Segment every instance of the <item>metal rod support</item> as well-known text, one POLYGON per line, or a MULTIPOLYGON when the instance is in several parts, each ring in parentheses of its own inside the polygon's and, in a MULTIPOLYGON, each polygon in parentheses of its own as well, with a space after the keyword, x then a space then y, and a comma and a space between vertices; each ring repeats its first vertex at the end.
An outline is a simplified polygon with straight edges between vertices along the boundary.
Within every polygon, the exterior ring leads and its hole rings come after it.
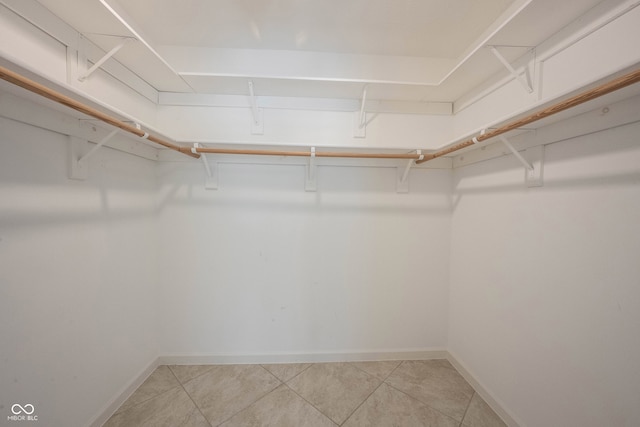
MULTIPOLYGON (((205 168, 205 169, 207 176, 207 177, 211 178, 213 176, 212 175, 209 163, 206 155, 201 155, 201 159, 205 168)), ((196 143, 193 145, 197 148, 199 145, 200 144, 196 143)))
POLYGON ((100 148, 107 142, 116 135, 119 131, 119 129, 114 129, 106 136, 100 141, 88 152, 77 161, 80 162, 84 162, 91 156, 100 148))
MULTIPOLYGON (((316 152, 316 157, 370 158, 385 159, 414 159, 416 164, 420 164, 430 160, 450 154, 473 145, 474 141, 479 142, 490 139, 584 103, 631 85, 640 82, 640 68, 605 83, 547 107, 468 140, 453 145, 430 154, 404 153, 316 152)), ((133 126, 60 93, 10 70, 0 65, 0 79, 4 80, 87 115, 95 118, 139 137, 144 137, 148 135, 148 140, 175 151, 198 158, 200 153, 236 154, 310 157, 311 153, 306 151, 253 150, 245 149, 228 149, 201 147, 193 148, 176 144, 147 133, 133 126)))
POLYGON ((366 117, 365 106, 367 94, 367 84, 363 89, 363 93, 361 102, 360 115, 359 127, 361 128, 366 124, 365 121, 366 117))
POLYGON ((259 122, 259 115, 256 100, 255 98, 253 82, 249 79, 248 84, 250 96, 250 101, 252 112, 254 123, 257 125, 259 122))
MULTIPOLYGON (((182 147, 179 151, 184 152, 203 154, 211 153, 218 154, 263 155, 274 156, 307 157, 311 157, 312 153, 309 151, 292 151, 270 150, 244 149, 226 149, 206 147, 191 148, 189 147, 182 147)), ((367 153, 345 152, 329 152, 315 151, 315 157, 342 158, 359 158, 382 159, 408 159, 416 160, 420 159, 420 155, 413 153, 367 153)))
POLYGON ((531 171, 535 170, 534 169, 533 165, 524 158, 513 146, 507 139, 507 138, 503 136, 499 136, 500 139, 503 143, 512 153, 522 164, 527 170, 531 171))
POLYGON ((314 178, 315 165, 316 151, 315 147, 311 147, 309 163, 308 174, 308 179, 311 180, 314 178))
POLYGON ((508 61, 504 57, 494 46, 490 46, 490 50, 499 61, 505 66, 512 76, 518 80, 529 93, 533 93, 533 89, 528 81, 514 69, 508 61))
POLYGON ((552 105, 541 109, 522 118, 513 121, 471 139, 455 144, 431 154, 426 155, 424 159, 415 162, 418 164, 459 151, 470 146, 474 145, 474 139, 479 142, 501 135, 571 108, 582 104, 610 93, 634 84, 640 82, 640 68, 617 78, 552 105))
POLYGON ((147 133, 133 126, 69 97, 8 69, 4 67, 0 66, 0 78, 22 88, 87 115, 95 118, 139 137, 144 137, 147 135, 146 139, 157 144, 199 159, 199 155, 183 151, 184 147, 147 133))
MULTIPOLYGON (((408 161, 403 172, 403 174, 401 178, 401 182, 405 182, 408 176, 411 167, 415 165, 415 159, 414 161, 413 159, 408 161)), ((422 155, 422 150, 417 150, 416 153, 419 156, 417 160, 420 160, 424 158, 423 153, 422 155)))
POLYGON ((135 39, 129 38, 125 38, 117 45, 108 52, 81 76, 77 80, 84 81, 99 68, 109 59, 114 55, 126 44, 130 41, 135 39))

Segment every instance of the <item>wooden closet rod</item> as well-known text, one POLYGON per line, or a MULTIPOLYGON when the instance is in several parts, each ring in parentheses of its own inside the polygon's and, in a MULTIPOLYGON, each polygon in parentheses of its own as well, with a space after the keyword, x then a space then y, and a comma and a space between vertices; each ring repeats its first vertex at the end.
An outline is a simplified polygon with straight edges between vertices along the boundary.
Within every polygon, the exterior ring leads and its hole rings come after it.
POLYGON ((84 104, 32 80, 8 69, 4 67, 0 66, 0 78, 46 98, 66 106, 87 115, 95 118, 130 133, 165 147, 188 155, 197 158, 201 156, 190 151, 186 152, 180 150, 183 147, 150 134, 130 124, 126 123, 100 111, 84 104))
MULTIPOLYGON (((640 68, 608 82, 526 116, 473 138, 433 153, 420 155, 416 153, 365 153, 343 152, 325 152, 319 151, 315 153, 316 157, 368 158, 387 159, 414 159, 419 164, 454 152, 542 119, 633 84, 640 81, 640 68)), ((286 156, 311 157, 311 151, 292 151, 241 149, 229 149, 202 147, 195 148, 174 144, 147 133, 127 123, 121 121, 49 88, 0 66, 0 78, 37 94, 64 105, 142 138, 148 135, 146 139, 165 147, 196 158, 200 157, 198 153, 286 156)))
MULTIPOLYGON (((311 157, 311 151, 290 151, 270 150, 248 149, 227 149, 204 147, 199 147, 195 149, 197 153, 228 154, 261 155, 276 156, 311 157)), ((420 155, 415 153, 369 153, 339 152, 315 151, 315 157, 352 158, 387 159, 419 159, 420 155)), ((192 148, 188 147, 183 147, 179 150, 184 153, 188 152, 192 152, 192 148)))
MULTIPOLYGON (((8 69, 0 65, 0 78, 25 89, 116 127, 139 137, 144 138, 147 133, 130 124, 126 123, 71 98, 8 69)), ((152 135, 148 135, 146 139, 170 149, 197 158, 201 157, 199 153, 234 154, 285 156, 311 156, 311 151, 284 151, 240 149, 226 149, 202 147, 196 148, 194 154, 194 148, 175 144, 152 135)), ((403 153, 399 154, 377 153, 331 152, 316 152, 317 157, 371 158, 388 159, 419 159, 421 155, 414 153, 403 153)))
POLYGON ((416 161, 416 165, 460 150, 475 144, 545 118, 560 112, 579 105, 607 94, 631 85, 640 81, 640 69, 638 69, 574 96, 526 116, 473 138, 433 153, 424 155, 424 159, 416 161))

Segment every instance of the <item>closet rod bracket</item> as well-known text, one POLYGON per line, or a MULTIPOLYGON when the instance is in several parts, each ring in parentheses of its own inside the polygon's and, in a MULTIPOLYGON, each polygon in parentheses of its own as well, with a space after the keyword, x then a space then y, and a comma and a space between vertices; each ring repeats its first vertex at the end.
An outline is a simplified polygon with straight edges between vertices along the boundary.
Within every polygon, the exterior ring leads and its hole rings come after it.
MULTIPOLYGON (((520 83, 527 92, 531 94, 534 91, 528 66, 524 66, 524 76, 513 67, 510 63, 498 50, 496 46, 488 46, 492 53, 507 70, 511 75, 514 78, 520 83)), ((527 46, 532 52, 534 48, 527 46)), ((518 46, 510 46, 513 47, 520 47, 518 46)))
POLYGON ((118 133, 119 129, 116 128, 103 138, 93 147, 85 154, 77 160, 79 164, 87 161, 89 157, 96 153, 102 146, 110 140, 118 133))
POLYGON ((543 169, 544 145, 528 148, 525 152, 526 157, 521 154, 511 143, 506 137, 500 135, 498 137, 501 141, 523 166, 525 171, 525 182, 528 187, 539 187, 543 185, 543 178, 542 173, 543 169))
POLYGON ((205 189, 212 190, 218 190, 218 162, 214 162, 212 168, 206 153, 198 153, 198 148, 202 148, 199 143, 195 143, 190 151, 194 154, 200 154, 200 158, 203 164, 205 171, 205 189))
POLYGON ((119 44, 114 47, 101 58, 92 65, 85 73, 78 77, 79 82, 83 82, 90 76, 108 60, 112 57, 129 42, 137 39, 130 37, 124 37, 119 44))
POLYGON ((68 147, 68 175, 69 179, 80 180, 86 180, 88 177, 89 158, 93 156, 98 150, 111 140, 121 130, 118 128, 114 129, 101 139, 92 147, 86 153, 82 154, 89 141, 73 136, 69 136, 68 147))
POLYGON ((524 167, 527 171, 532 171, 534 170, 534 166, 519 153, 515 148, 509 141, 507 138, 501 135, 499 138, 502 142, 511 152, 518 160, 524 167))
POLYGON ((68 177, 69 179, 78 180, 86 180, 88 177, 88 165, 86 161, 80 161, 82 149, 85 147, 88 141, 84 139, 69 135, 67 143, 67 155, 68 177))
POLYGON ((311 150, 308 163, 306 164, 305 183, 305 191, 310 192, 315 192, 317 188, 317 175, 316 152, 316 148, 311 146, 311 150))
POLYGON ((366 112, 365 107, 367 96, 367 85, 365 85, 363 89, 362 95, 360 103, 360 107, 359 111, 354 111, 353 126, 353 138, 366 138, 366 127, 367 123, 366 118, 366 112))
POLYGON ((260 135, 264 134, 263 109, 257 107, 257 100, 254 91, 254 85, 252 80, 249 80, 248 83, 249 95, 249 99, 251 110, 251 134, 260 135))
POLYGON ((412 159, 408 160, 404 168, 401 168, 399 165, 397 168, 397 174, 396 191, 399 193, 405 193, 409 192, 409 173, 411 168, 416 165, 416 161, 422 161, 425 156, 419 148, 416 153, 419 157, 416 159, 412 159))

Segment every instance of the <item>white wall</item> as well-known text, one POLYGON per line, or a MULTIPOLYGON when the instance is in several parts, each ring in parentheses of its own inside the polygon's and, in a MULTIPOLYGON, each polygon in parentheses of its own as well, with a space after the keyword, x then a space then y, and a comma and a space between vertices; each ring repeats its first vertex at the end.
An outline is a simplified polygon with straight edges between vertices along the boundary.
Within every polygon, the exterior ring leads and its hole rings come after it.
POLYGON ((354 138, 354 112, 321 111, 317 110, 263 109, 263 134, 251 135, 251 123, 252 117, 250 108, 230 108, 220 107, 159 105, 157 111, 158 123, 162 124, 165 131, 180 141, 227 142, 254 144, 329 147, 347 147, 373 149, 417 149, 436 148, 444 141, 449 141, 453 137, 452 128, 453 116, 447 115, 398 114, 367 114, 366 138, 354 138))
POLYGON ((452 233, 449 350, 525 426, 636 426, 640 417, 640 266, 639 260, 640 248, 640 124, 634 124, 547 146, 544 187, 527 189, 523 185, 523 171, 511 155, 455 170, 452 233))
POLYGON ((396 169, 318 167, 318 192, 304 192, 304 170, 303 166, 221 164, 220 169, 220 187, 218 191, 204 190, 204 171, 200 162, 160 164, 160 256, 162 343, 160 354, 168 355, 253 355, 379 352, 442 349, 446 348, 451 170, 415 170, 411 172, 411 193, 398 195, 395 190, 396 169))
MULTIPOLYGON (((67 61, 67 46, 25 20, 4 6, 0 4, 0 59, 5 59, 32 70, 61 85, 75 88, 94 100, 98 100, 104 105, 124 112, 136 118, 139 122, 152 126, 156 124, 156 104, 134 90, 102 69, 98 70, 82 83, 75 78, 68 79, 68 74, 78 74, 77 51, 69 48, 75 61, 67 61)), ((40 19, 46 16, 51 30, 62 26, 79 38, 80 34, 71 29, 65 24, 60 23, 59 19, 41 11, 40 19)), ((132 72, 119 72, 120 76, 126 75, 131 80, 137 80, 132 72)), ((106 66, 113 71, 114 65, 106 66)), ((94 48, 91 56, 96 56, 94 51, 98 49, 94 48)), ((38 3, 36 9, 43 8, 38 3)))
POLYGON ((67 180, 66 167, 66 137, 0 118, 0 337, 0 425, 5 425, 12 403, 33 404, 41 426, 86 426, 134 378, 157 357, 156 277, 154 194, 156 190, 153 162, 106 149, 100 150, 90 162, 90 179, 84 182, 67 180))
MULTIPOLYGON (((640 50, 635 47, 634 41, 640 37, 640 9, 629 1, 605 0, 582 16, 536 47, 535 57, 536 67, 532 78, 534 91, 530 94, 512 77, 504 78, 505 73, 498 73, 492 79, 461 97, 454 105, 454 138, 461 138, 511 118, 532 108, 537 109, 536 105, 564 96, 573 91, 582 91, 585 87, 640 63, 640 50)), ((523 67, 530 58, 526 56, 515 63, 516 67, 523 67)))

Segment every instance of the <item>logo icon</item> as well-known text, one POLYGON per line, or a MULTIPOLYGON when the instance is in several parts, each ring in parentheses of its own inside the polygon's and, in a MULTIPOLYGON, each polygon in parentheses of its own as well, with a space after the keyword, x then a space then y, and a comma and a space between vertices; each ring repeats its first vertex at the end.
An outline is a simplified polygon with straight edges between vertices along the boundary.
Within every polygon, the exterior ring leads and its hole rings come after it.
POLYGON ((16 404, 12 405, 11 410, 14 415, 19 415, 23 413, 27 415, 30 415, 34 413, 34 406, 31 404, 27 404, 23 406, 19 404, 16 404))

